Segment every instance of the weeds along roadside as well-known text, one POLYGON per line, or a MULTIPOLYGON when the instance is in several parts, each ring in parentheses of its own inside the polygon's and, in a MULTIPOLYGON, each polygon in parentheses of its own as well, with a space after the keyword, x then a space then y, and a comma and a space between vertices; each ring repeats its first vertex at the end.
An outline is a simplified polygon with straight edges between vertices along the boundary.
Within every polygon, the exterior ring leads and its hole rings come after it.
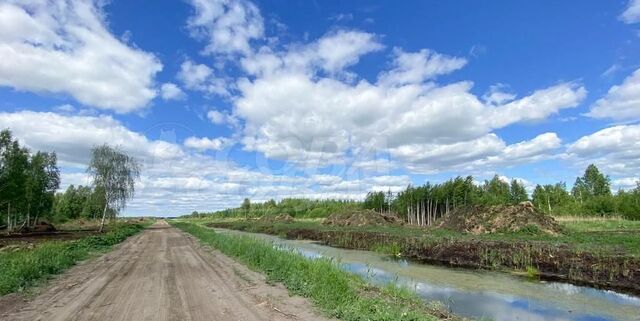
POLYGON ((105 252, 113 246, 121 242, 143 230, 147 224, 138 224, 116 223, 110 227, 110 231, 103 234, 88 236, 79 240, 67 241, 49 241, 41 243, 30 249, 20 249, 14 252, 0 253, 0 295, 23 291, 54 275, 61 273, 78 262, 88 258, 92 255, 105 252))
POLYGON ((330 259, 308 259, 297 253, 275 249, 270 243, 243 236, 224 235, 197 224, 184 222, 169 222, 174 226, 193 235, 206 245, 212 246, 227 255, 235 258, 249 267, 266 275, 269 281, 282 283, 291 293, 308 298, 320 310, 328 316, 346 320, 454 320, 458 319, 446 313, 441 307, 429 306, 407 289, 399 288, 392 284, 384 287, 377 287, 366 284, 361 278, 343 271, 330 259))

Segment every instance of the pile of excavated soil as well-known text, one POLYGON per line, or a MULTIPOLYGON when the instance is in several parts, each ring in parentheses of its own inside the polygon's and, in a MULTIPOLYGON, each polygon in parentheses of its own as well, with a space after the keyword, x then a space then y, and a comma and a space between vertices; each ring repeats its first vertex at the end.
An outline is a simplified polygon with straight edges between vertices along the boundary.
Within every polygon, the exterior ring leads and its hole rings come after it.
POLYGON ((39 220, 34 226, 32 229, 32 231, 37 232, 53 232, 58 230, 50 223, 44 220, 39 220))
POLYGON ((523 202, 517 205, 511 206, 498 205, 500 206, 474 206, 460 207, 453 210, 444 216, 439 226, 440 227, 462 232, 466 232, 476 234, 500 232, 512 232, 525 231, 536 232, 540 231, 546 233, 554 235, 561 233, 561 227, 552 217, 539 212, 535 208, 530 202, 523 202))
POLYGON ((22 228, 21 233, 30 233, 35 232, 39 233, 52 232, 58 231, 57 230, 52 224, 47 221, 43 219, 39 219, 33 226, 26 226, 22 228))
POLYGON ((389 214, 383 214, 370 210, 352 210, 348 211, 340 212, 332 214, 323 221, 323 224, 327 225, 346 226, 382 225, 402 225, 403 221, 395 215, 389 214))
POLYGON ((276 216, 272 215, 265 215, 259 218, 258 221, 264 223, 292 223, 294 220, 294 218, 288 214, 284 213, 286 214, 281 214, 276 216))

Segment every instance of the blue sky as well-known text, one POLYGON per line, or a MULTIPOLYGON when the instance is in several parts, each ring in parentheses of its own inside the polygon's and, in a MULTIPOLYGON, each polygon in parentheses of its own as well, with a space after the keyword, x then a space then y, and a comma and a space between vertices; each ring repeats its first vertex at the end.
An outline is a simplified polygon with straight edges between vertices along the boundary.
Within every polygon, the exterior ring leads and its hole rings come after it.
POLYGON ((632 187, 640 176, 640 1, 495 1, 258 1, 234 0, 135 1, 0 1, 0 128, 11 128, 15 136, 32 149, 57 151, 64 185, 91 183, 84 173, 91 146, 107 142, 118 146, 139 158, 145 168, 137 193, 125 214, 173 214, 237 206, 244 197, 260 200, 300 197, 358 199, 371 190, 398 190, 408 185, 472 174, 479 182, 496 174, 522 180, 530 189, 537 183, 567 182, 570 186, 586 165, 593 162, 611 176, 615 189, 632 187))

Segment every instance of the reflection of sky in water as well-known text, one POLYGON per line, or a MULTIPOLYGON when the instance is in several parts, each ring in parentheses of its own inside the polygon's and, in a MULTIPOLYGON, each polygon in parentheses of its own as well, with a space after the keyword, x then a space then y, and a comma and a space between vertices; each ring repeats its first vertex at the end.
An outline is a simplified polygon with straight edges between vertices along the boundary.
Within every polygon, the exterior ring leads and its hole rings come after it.
POLYGON ((373 283, 380 284, 397 281, 397 283, 412 289, 423 298, 429 301, 439 301, 445 304, 450 310, 458 315, 477 318, 485 317, 496 321, 505 320, 516 320, 541 321, 546 320, 563 321, 567 320, 594 321, 607 321, 616 319, 599 316, 582 315, 546 306, 542 303, 533 301, 526 298, 518 298, 487 292, 468 292, 460 291, 454 288, 433 286, 423 282, 418 282, 391 274, 365 264, 357 263, 346 263, 342 265, 345 270, 360 275, 373 283))
MULTIPOLYGON (((640 321, 640 298, 615 292, 554 282, 539 282, 537 289, 554 296, 547 297, 538 295, 534 299, 523 295, 498 293, 491 287, 479 287, 472 290, 452 284, 447 284, 421 273, 418 278, 398 275, 392 271, 403 271, 407 269, 427 266, 410 263, 405 260, 391 260, 381 255, 369 257, 365 260, 349 255, 359 251, 337 249, 301 241, 283 240, 271 237, 267 239, 275 240, 274 246, 281 249, 293 250, 308 258, 315 259, 323 257, 337 259, 343 269, 358 275, 375 284, 382 284, 393 282, 413 290, 427 301, 440 301, 453 312, 459 315, 480 319, 484 317, 496 321, 506 320, 547 321, 614 321, 619 320, 640 321), (595 303, 624 307, 632 313, 618 313, 616 317, 609 316, 594 308, 595 303), (571 311, 563 301, 578 297, 585 300, 584 306, 576 307, 574 301, 574 309, 583 311, 571 311), (589 314, 584 311, 599 311, 597 314, 589 314), (349 262, 340 262, 344 259, 348 258, 349 262)), ((495 277, 488 273, 480 274, 484 278, 495 277)), ((449 269, 453 274, 455 269, 449 269)), ((526 281, 515 280, 521 283, 526 281)))
MULTIPOLYGON (((546 287, 552 288, 556 290, 561 291, 569 295, 580 293, 585 293, 590 296, 614 302, 620 304, 632 304, 640 306, 640 297, 636 297, 629 295, 608 290, 602 290, 594 288, 576 286, 571 284, 565 283, 549 282, 546 287)), ((640 321, 640 318, 636 319, 640 321)))

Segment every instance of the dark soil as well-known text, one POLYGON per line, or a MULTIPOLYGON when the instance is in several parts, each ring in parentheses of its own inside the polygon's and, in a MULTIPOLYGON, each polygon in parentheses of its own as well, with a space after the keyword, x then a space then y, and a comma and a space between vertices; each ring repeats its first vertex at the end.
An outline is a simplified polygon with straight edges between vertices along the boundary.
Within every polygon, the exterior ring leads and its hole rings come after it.
POLYGON ((54 232, 58 230, 50 223, 45 220, 40 219, 32 226, 26 226, 20 231, 24 233, 31 232, 43 233, 48 232, 54 232))
POLYGON ((562 232, 561 228, 551 216, 538 212, 530 202, 523 202, 518 205, 510 206, 469 206, 456 208, 443 217, 438 227, 445 228, 456 231, 476 234, 502 232, 516 232, 521 231, 542 232, 553 235, 556 235, 562 232))
MULTIPOLYGON (((392 235, 382 232, 356 231, 325 231, 310 229, 289 229, 284 232, 268 225, 252 226, 251 231, 282 236, 288 239, 304 239, 317 241, 330 246, 362 250, 374 250, 383 246, 393 245, 399 249, 402 257, 419 262, 459 267, 489 269, 523 270, 534 266, 539 272, 542 279, 561 281, 636 294, 640 294, 640 259, 621 255, 600 255, 578 251, 565 244, 551 244, 542 242, 526 241, 515 242, 472 239, 459 240, 446 238, 442 239, 425 239, 417 237, 407 237, 392 235)), ((223 228, 239 228, 231 223, 213 223, 208 226, 223 228)))
POLYGON ((348 211, 340 212, 332 214, 323 221, 323 224, 327 225, 344 226, 385 225, 402 225, 403 221, 395 215, 379 213, 372 210, 350 210, 348 211))
POLYGON ((0 234, 0 248, 11 245, 25 246, 46 241, 57 240, 63 241, 79 239, 90 235, 97 234, 97 231, 86 230, 84 231, 66 231, 32 232, 9 234, 0 234))

